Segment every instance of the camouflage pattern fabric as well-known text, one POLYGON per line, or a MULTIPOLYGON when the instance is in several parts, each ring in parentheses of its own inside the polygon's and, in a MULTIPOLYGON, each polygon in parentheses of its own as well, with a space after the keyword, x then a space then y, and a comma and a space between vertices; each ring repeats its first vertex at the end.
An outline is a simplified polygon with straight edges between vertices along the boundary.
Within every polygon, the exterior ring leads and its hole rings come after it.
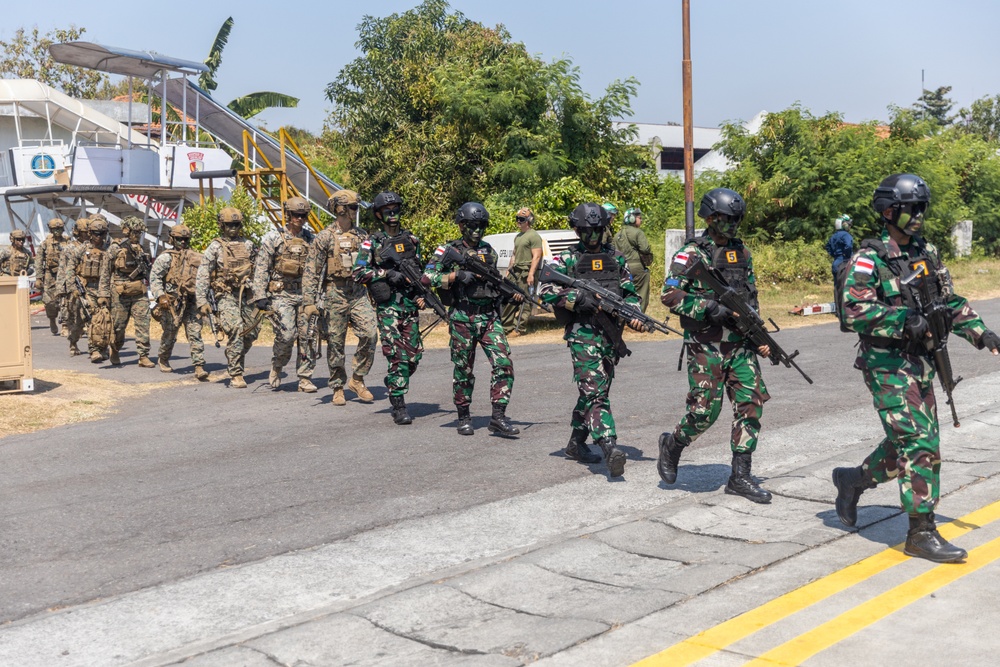
MULTIPOLYGON (((423 346, 419 322, 419 310, 411 290, 406 288, 399 289, 390 287, 391 299, 374 307, 382 352, 388 367, 384 382, 391 396, 404 396, 408 391, 410 379, 416 370, 423 354, 423 346)), ((381 266, 378 253, 387 237, 376 233, 367 241, 362 243, 352 274, 355 281, 364 285, 386 280, 386 269, 381 266)), ((416 249, 416 265, 421 266, 421 254, 419 238, 410 234, 410 239, 416 249)))
POLYGON ((174 311, 180 316, 180 322, 175 322, 173 314, 168 310, 161 312, 159 321, 162 331, 157 359, 169 362, 181 324, 185 330, 185 334, 190 345, 190 354, 193 366, 201 366, 205 365, 204 344, 202 335, 203 323, 202 318, 197 310, 193 296, 183 298, 178 295, 177 286, 167 282, 166 277, 170 270, 173 255, 170 251, 160 252, 153 264, 150 273, 150 288, 154 301, 165 294, 172 298, 174 311))
POLYGON ((23 251, 17 251, 11 246, 0 246, 0 276, 14 276, 21 275, 22 272, 27 275, 34 275, 34 258, 30 253, 23 251))
MULTIPOLYGON (((240 334, 253 322, 253 309, 249 303, 253 297, 248 284, 240 285, 236 292, 224 291, 215 293, 218 310, 218 326, 227 337, 226 349, 227 367, 230 376, 242 376, 244 372, 244 357, 259 334, 259 326, 251 329, 241 336, 240 334)), ((198 269, 195 288, 197 309, 208 303, 208 294, 213 278, 222 271, 223 242, 220 238, 211 242, 204 252, 203 260, 198 269)), ((243 238, 236 238, 231 242, 242 242, 252 260, 255 252, 252 242, 243 238)))
MULTIPOLYGON (((481 346, 492 367, 490 396, 492 404, 507 405, 510 399, 514 380, 513 365, 510 355, 510 348, 500 320, 495 301, 487 299, 469 299, 466 303, 483 311, 478 313, 471 313, 453 305, 449 310, 449 324, 451 359, 454 365, 453 377, 454 403, 457 407, 466 407, 470 405, 476 377, 473 372, 477 345, 481 346)), ((425 267, 424 278, 433 288, 450 289, 449 275, 460 267, 455 263, 441 261, 444 248, 439 248, 425 267)), ((448 243, 463 253, 475 252, 486 263, 495 267, 499 256, 487 242, 480 241, 477 247, 471 249, 461 238, 448 243)))
MULTIPOLYGON (((150 351, 150 310, 145 285, 149 277, 147 273, 138 269, 139 273, 130 276, 121 274, 116 267, 116 260, 123 254, 130 251, 124 247, 127 240, 113 242, 105 255, 105 261, 102 265, 99 292, 101 296, 110 298, 113 333, 112 347, 117 350, 124 348, 126 328, 130 319, 134 320, 136 347, 140 357, 148 356, 150 351), (142 281, 142 295, 128 296, 120 292, 124 285, 134 281, 142 281)), ((140 247, 133 247, 132 252, 143 253, 140 247)))
POLYGON ((345 344, 348 327, 353 330, 359 341, 352 362, 352 373, 360 377, 367 375, 373 365, 378 333, 375 312, 365 287, 355 282, 350 276, 356 258, 351 260, 351 268, 342 268, 348 277, 333 276, 326 274, 332 258, 348 257, 351 248, 360 247, 366 236, 364 231, 354 227, 344 232, 332 224, 317 235, 310 248, 303 277, 303 305, 316 305, 322 298, 327 345, 327 361, 330 375, 329 386, 333 390, 343 388, 347 381, 345 344), (350 247, 341 254, 341 242, 350 247))
MULTIPOLYGON (((88 252, 94 250, 92 243, 86 242, 81 244, 75 251, 67 256, 64 274, 64 279, 68 293, 74 295, 78 308, 81 297, 75 283, 78 265, 83 261, 88 252)), ((103 356, 107 356, 107 348, 95 344, 95 338, 93 334, 93 322, 84 321, 80 308, 80 317, 74 322, 69 332, 69 340, 72 346, 81 337, 84 327, 89 325, 88 338, 88 350, 91 354, 96 351, 103 356)), ((88 281, 81 279, 86 293, 87 308, 92 315, 98 311, 98 298, 109 298, 109 294, 99 292, 99 280, 88 281)), ((102 251, 100 272, 104 273, 107 262, 107 253, 102 251)))
MULTIPOLYGON (((579 396, 571 418, 571 428, 587 430, 595 441, 603 437, 617 436, 609 396, 615 368, 614 347, 602 331, 587 320, 573 322, 564 335, 570 351, 579 396)), ((541 300, 556 307, 572 311, 580 290, 562 288, 552 283, 541 283, 539 291, 541 300)), ((621 290, 625 301, 632 305, 638 305, 639 301, 624 257, 609 245, 603 245, 598 252, 614 254, 618 264, 621 290)), ((579 242, 575 247, 560 254, 550 266, 564 275, 573 275, 581 255, 587 251, 579 242)))
MULTIPOLYGON (((887 436, 864 461, 863 467, 871 472, 876 483, 899 479, 901 507, 910 514, 931 513, 938 503, 940 491, 940 471, 939 428, 933 384, 935 372, 925 357, 909 353, 901 343, 908 309, 905 305, 899 279, 875 249, 863 248, 852 256, 843 290, 844 322, 848 328, 865 336, 879 337, 881 341, 861 340, 854 366, 861 371, 887 436)), ((964 298, 952 293, 946 301, 952 320, 952 332, 964 338, 981 350, 984 346, 982 335, 988 328, 964 298)), ((917 237, 903 247, 893 240, 885 227, 881 239, 888 261, 900 261, 919 255, 921 246, 932 264, 941 266, 940 256, 935 246, 917 237)))
MULTIPOLYGON (((311 379, 315 368, 315 360, 311 358, 302 342, 308 337, 308 319, 302 314, 303 304, 301 275, 297 280, 276 271, 275 260, 280 254, 287 239, 300 238, 310 244, 314 237, 310 229, 304 227, 297 236, 286 230, 272 230, 264 236, 256 257, 253 281, 254 298, 271 297, 271 308, 275 314, 272 320, 274 339, 272 350, 272 367, 283 367, 289 363, 294 346, 298 343, 296 375, 301 379, 311 379)), ((303 256, 303 269, 307 258, 303 256)))
POLYGON ((58 316, 62 303, 62 299, 58 285, 59 264, 62 250, 67 244, 65 238, 58 240, 51 234, 40 244, 35 258, 39 273, 36 279, 36 287, 42 290, 42 299, 48 319, 55 320, 58 316))
POLYGON ((65 324, 67 328, 68 341, 71 348, 75 347, 81 337, 86 324, 85 317, 82 311, 80 298, 73 279, 76 264, 79 260, 79 256, 90 245, 73 239, 65 244, 61 254, 59 267, 56 282, 58 292, 63 296, 63 305, 65 312, 65 324), (72 271, 68 268, 71 264, 74 267, 72 271))

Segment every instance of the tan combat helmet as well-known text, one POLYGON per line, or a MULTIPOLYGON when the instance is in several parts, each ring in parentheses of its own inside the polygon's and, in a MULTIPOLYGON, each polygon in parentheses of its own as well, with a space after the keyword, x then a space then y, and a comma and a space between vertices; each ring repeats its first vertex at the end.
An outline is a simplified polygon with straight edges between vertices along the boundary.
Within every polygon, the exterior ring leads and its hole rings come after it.
POLYGON ((224 207, 219 212, 217 216, 217 220, 220 225, 224 225, 239 222, 241 225, 243 222, 243 216, 240 210, 234 207, 224 207))
POLYGON ((297 196, 289 199, 284 203, 284 208, 286 215, 293 215, 301 217, 307 217, 311 210, 311 206, 305 198, 297 196))
POLYGON ((9 239, 12 241, 22 241, 22 242, 26 240, 26 234, 24 230, 20 229, 13 229, 9 234, 9 239))
POLYGON ((73 236, 78 239, 89 233, 89 227, 90 219, 87 217, 81 217, 75 222, 73 229, 73 236))
POLYGON ((106 234, 109 228, 106 219, 102 216, 98 215, 93 217, 90 219, 87 227, 87 231, 92 234, 106 234))
POLYGON ((358 194, 351 190, 343 189, 338 191, 330 197, 327 203, 327 208, 335 217, 339 217, 341 214, 349 209, 352 213, 358 210, 360 200, 358 194))
POLYGON ((192 239, 192 233, 190 228, 183 224, 176 224, 170 230, 169 235, 171 238, 192 239))
POLYGON ((96 221, 102 221, 105 225, 109 224, 107 218, 101 214, 96 214, 89 217, 92 223, 96 221))
POLYGON ((61 231, 65 229, 65 222, 60 218, 54 218, 48 222, 48 227, 50 232, 57 229, 61 231))

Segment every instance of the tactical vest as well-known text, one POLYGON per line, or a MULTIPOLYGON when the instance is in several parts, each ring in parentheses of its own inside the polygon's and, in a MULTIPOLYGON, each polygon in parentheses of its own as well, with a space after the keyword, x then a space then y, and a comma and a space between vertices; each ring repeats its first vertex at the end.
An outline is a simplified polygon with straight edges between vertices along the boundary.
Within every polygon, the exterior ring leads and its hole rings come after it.
MULTIPOLYGON (((500 295, 494 286, 477 278, 470 283, 466 285, 457 283, 451 286, 454 301, 462 310, 480 310, 472 301, 496 300, 500 295)), ((492 265, 490 248, 486 246, 474 249, 465 247, 464 243, 456 247, 459 251, 470 256, 476 256, 486 264, 492 265)))
POLYGON ((327 252, 327 261, 326 274, 328 279, 344 280, 350 277, 353 270, 353 266, 360 248, 361 240, 358 234, 350 231, 343 233, 331 230, 331 237, 327 252))
POLYGON ((133 280, 145 278, 141 273, 135 247, 130 244, 124 244, 119 247, 120 249, 115 258, 114 267, 116 273, 115 278, 119 280, 133 280))
POLYGON ((27 271, 31 256, 28 253, 11 248, 13 249, 7 261, 7 273, 12 276, 18 276, 27 271))
MULTIPOLYGON (((717 270, 728 285, 748 304, 759 311, 756 287, 749 282, 749 251, 740 243, 735 247, 717 246, 708 235, 695 238, 694 243, 711 258, 711 266, 717 270)), ((680 322, 685 331, 700 331, 713 326, 706 320, 698 320, 681 315, 680 322)), ((692 290, 692 295, 712 299, 717 298, 712 291, 692 290)))
POLYGON ((383 232, 376 232, 372 237, 373 243, 380 244, 380 250, 376 255, 375 261, 378 266, 390 265, 394 262, 401 262, 407 260, 417 261, 416 245, 410 232, 403 230, 394 237, 389 237, 383 232))
POLYGON ((186 296, 194 294, 197 272, 202 260, 201 253, 188 249, 183 250, 170 250, 166 251, 171 257, 170 266, 165 277, 166 283, 175 287, 180 295, 186 296))
POLYGON ((287 281, 299 281, 303 273, 309 246, 309 242, 299 236, 291 238, 283 238, 278 254, 274 257, 274 271, 287 281))
POLYGON ((247 241, 243 239, 231 241, 218 238, 214 240, 220 244, 220 260, 217 264, 216 270, 212 278, 212 286, 215 291, 225 293, 238 291, 250 275, 253 269, 250 252, 247 247, 247 241))
POLYGON ((65 245, 65 241, 56 241, 54 236, 50 236, 46 241, 45 265, 44 268, 48 273, 53 273, 58 269, 61 251, 65 245))
POLYGON ((88 247, 81 255, 77 264, 76 271, 77 275, 83 280, 88 282, 92 281, 96 283, 99 279, 102 260, 105 251, 92 247, 88 247))
POLYGON ((596 282, 602 287, 613 292, 618 296, 622 296, 621 281, 621 274, 616 256, 610 253, 584 253, 579 255, 578 259, 573 271, 573 278, 590 280, 596 282))

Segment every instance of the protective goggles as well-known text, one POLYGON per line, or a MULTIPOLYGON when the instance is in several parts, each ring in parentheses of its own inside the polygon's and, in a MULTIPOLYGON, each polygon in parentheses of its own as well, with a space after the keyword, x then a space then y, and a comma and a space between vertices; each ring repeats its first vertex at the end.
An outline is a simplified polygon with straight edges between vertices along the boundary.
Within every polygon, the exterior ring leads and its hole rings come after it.
POLYGON ((397 205, 398 206, 386 206, 379 210, 383 217, 392 217, 399 216, 401 212, 401 207, 397 205))
POLYGON ((532 219, 530 217, 522 216, 516 216, 515 220, 519 223, 528 222, 532 219))

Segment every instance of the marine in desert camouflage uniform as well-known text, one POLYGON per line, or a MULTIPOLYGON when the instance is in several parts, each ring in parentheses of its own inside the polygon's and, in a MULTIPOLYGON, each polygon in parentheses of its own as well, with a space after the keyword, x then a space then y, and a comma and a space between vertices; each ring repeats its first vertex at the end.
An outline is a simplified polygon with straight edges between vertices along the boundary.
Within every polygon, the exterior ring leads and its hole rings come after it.
POLYGON ((146 228, 142 220, 134 216, 126 216, 121 223, 126 237, 113 241, 107 252, 107 261, 103 266, 99 288, 101 295, 110 295, 113 330, 113 339, 110 351, 110 362, 116 366, 121 363, 119 354, 124 345, 126 329, 129 321, 133 320, 139 367, 154 368, 153 362, 149 359, 150 345, 150 311, 147 290, 151 260, 140 243, 146 228))
POLYGON ((195 289, 198 269, 202 259, 201 254, 189 248, 193 232, 182 223, 172 226, 169 235, 172 248, 161 251, 153 263, 150 275, 150 290, 156 305, 151 314, 160 323, 162 330, 157 362, 160 372, 169 373, 173 370, 169 363, 179 329, 183 325, 190 347, 190 355, 197 380, 206 381, 210 377, 205 368, 204 344, 202 334, 203 320, 195 305, 195 289))
POLYGON ((36 286, 42 294, 42 299, 50 326, 50 330, 53 335, 59 335, 60 331, 58 320, 63 300, 57 285, 60 261, 63 249, 67 243, 63 235, 65 224, 61 218, 54 218, 48 222, 49 234, 39 247, 35 258, 38 271, 36 286))

